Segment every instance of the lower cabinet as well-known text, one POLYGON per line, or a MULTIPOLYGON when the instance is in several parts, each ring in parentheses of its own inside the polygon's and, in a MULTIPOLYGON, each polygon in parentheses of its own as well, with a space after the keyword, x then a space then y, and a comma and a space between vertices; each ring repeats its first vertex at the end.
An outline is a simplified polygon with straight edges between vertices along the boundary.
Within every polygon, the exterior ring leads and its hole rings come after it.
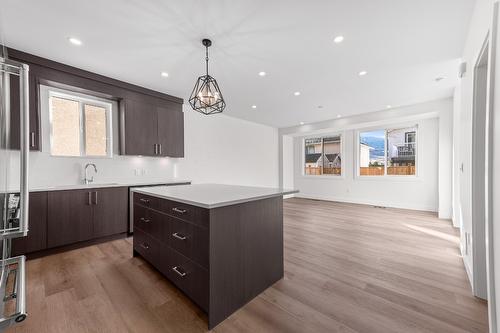
POLYGON ((95 190, 93 200, 93 237, 102 237, 127 232, 128 226, 128 205, 129 195, 127 187, 122 187, 120 188, 106 188, 95 190))
POLYGON ((189 218, 201 214, 194 214, 195 207, 185 205, 182 209, 172 204, 173 202, 134 193, 134 236, 133 243, 134 251, 139 254, 167 277, 181 290, 185 293, 204 310, 208 311, 209 286, 208 271, 208 255, 209 251, 208 236, 208 229, 170 215, 170 213, 176 213, 171 209, 177 207, 177 211, 182 211, 185 217, 189 218))
POLYGON ((27 253, 34 252, 46 249, 47 245, 47 192, 33 192, 29 194, 29 220, 28 225, 29 231, 27 236, 25 237, 13 239, 12 244, 12 255, 16 256, 27 253))
POLYGON ((126 232, 128 223, 128 188, 124 187, 118 188, 108 188, 77 190, 59 191, 54 191, 48 192, 47 247, 50 248, 74 243, 119 233, 126 232))
POLYGON ((48 239, 47 244, 49 248, 91 239, 93 236, 92 213, 92 195, 90 190, 70 190, 68 191, 54 191, 48 192, 48 239))

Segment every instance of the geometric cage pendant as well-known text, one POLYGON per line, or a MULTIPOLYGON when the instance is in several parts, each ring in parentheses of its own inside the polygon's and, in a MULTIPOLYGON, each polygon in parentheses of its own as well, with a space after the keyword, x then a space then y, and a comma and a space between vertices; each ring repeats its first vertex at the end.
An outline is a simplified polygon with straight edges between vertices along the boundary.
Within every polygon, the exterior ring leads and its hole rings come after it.
POLYGON ((189 103, 194 110, 204 114, 209 115, 223 112, 226 106, 226 103, 216 80, 208 74, 208 47, 211 46, 211 41, 207 39, 203 39, 202 43, 206 48, 206 75, 200 76, 197 80, 189 99, 189 103))
POLYGON ((225 109, 226 105, 219 87, 215 79, 209 75, 204 75, 199 77, 194 87, 190 97, 189 102, 193 109, 206 115, 221 113, 225 109))

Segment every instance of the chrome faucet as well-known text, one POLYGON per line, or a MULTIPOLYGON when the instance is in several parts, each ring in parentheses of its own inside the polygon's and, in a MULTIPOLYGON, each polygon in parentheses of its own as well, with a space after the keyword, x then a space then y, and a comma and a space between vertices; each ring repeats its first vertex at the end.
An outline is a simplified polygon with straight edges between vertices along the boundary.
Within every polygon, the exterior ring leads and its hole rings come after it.
POLYGON ((97 169, 95 164, 93 163, 87 163, 85 167, 85 173, 84 184, 88 184, 93 183, 94 180, 94 176, 93 176, 90 178, 89 179, 87 171, 90 166, 92 166, 94 168, 94 172, 97 173, 97 169))

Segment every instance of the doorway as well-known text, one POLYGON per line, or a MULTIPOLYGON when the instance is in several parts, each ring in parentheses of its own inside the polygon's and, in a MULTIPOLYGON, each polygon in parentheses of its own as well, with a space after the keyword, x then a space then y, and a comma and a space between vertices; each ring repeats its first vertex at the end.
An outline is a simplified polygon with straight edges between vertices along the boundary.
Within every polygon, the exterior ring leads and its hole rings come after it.
POLYGON ((488 75, 489 65, 488 61, 489 48, 488 41, 486 41, 479 55, 474 68, 474 84, 472 130, 472 181, 471 185, 472 201, 472 234, 473 292, 475 296, 484 299, 488 299, 487 280, 486 232, 486 139, 487 128, 486 125, 488 101, 488 75))

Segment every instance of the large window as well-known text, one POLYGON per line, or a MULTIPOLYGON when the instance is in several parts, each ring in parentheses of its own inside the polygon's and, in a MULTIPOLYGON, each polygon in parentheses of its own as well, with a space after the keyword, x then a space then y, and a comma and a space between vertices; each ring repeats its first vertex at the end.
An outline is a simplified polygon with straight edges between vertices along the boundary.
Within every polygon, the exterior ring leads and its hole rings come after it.
POLYGON ((341 159, 341 150, 342 144, 340 135, 336 135, 332 136, 318 137, 310 138, 306 138, 304 142, 304 175, 341 175, 341 170, 342 166, 341 159))
POLYGON ((67 93, 63 93, 59 91, 49 91, 48 101, 49 107, 50 131, 50 151, 52 156, 88 156, 92 157, 107 156, 111 156, 112 139, 111 136, 111 104, 98 99, 85 98, 67 93))
POLYGON ((359 133, 359 175, 362 176, 408 175, 416 175, 416 155, 417 125, 412 127, 366 131, 359 133))

